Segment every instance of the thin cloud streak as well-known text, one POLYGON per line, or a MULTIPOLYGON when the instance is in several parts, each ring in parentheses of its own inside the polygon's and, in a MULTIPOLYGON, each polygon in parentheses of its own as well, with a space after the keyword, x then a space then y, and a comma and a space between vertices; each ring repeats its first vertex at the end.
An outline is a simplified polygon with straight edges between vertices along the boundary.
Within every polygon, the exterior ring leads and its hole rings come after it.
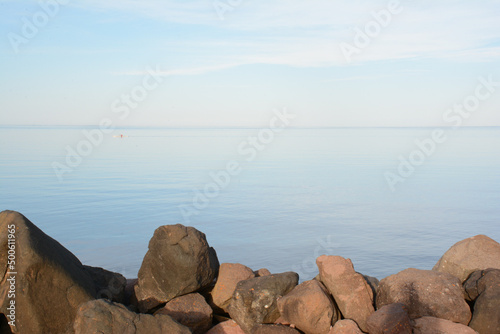
MULTIPOLYGON (((222 39, 216 36, 198 41, 204 49, 205 64, 210 67, 223 69, 238 64, 261 63, 316 67, 343 66, 347 65, 339 47, 340 43, 353 43, 356 27, 363 29, 365 24, 373 19, 371 12, 386 9, 386 1, 334 1, 317 0, 305 2, 290 0, 285 7, 282 1, 254 2, 244 1, 232 11, 228 12, 226 21, 214 20, 213 9, 204 1, 191 1, 187 3, 176 1, 151 1, 109 1, 103 2, 91 1, 89 5, 101 8, 131 11, 171 22, 212 26, 230 31, 253 31, 254 35, 233 36, 222 39), (209 43, 217 45, 210 48, 209 43)), ((401 1, 402 12, 394 16, 390 24, 382 30, 379 36, 371 41, 370 46, 354 57, 354 62, 366 62, 386 60, 417 59, 447 59, 466 62, 486 62, 498 59, 498 47, 493 43, 500 40, 500 24, 496 15, 500 6, 499 2, 487 1, 481 4, 459 1, 447 1, 440 3, 425 1, 421 4, 401 1)), ((191 75, 205 72, 194 69, 178 71, 191 75)))
MULTIPOLYGON (((260 63, 304 67, 350 66, 339 48, 341 43, 354 44, 355 28, 363 29, 367 23, 374 20, 372 13, 387 9, 387 1, 369 0, 348 1, 313 0, 307 1, 295 0, 243 1, 231 11, 226 12, 225 20, 220 20, 210 0, 179 1, 145 0, 141 1, 127 0, 75 0, 68 5, 83 11, 126 13, 112 19, 131 20, 137 18, 148 18, 174 25, 166 27, 165 34, 158 42, 159 47, 177 50, 183 43, 190 47, 189 56, 175 64, 178 69, 175 75, 195 75, 241 65, 260 63), (201 30, 208 27, 203 35, 192 34, 184 40, 169 35, 169 29, 181 29, 185 25, 192 25, 201 30)), ((392 60, 441 59, 464 62, 488 62, 497 60, 500 37, 500 22, 496 14, 500 11, 500 1, 486 1, 476 2, 451 0, 439 2, 424 0, 418 2, 400 0, 401 13, 393 16, 389 25, 381 29, 380 35, 372 39, 369 46, 353 57, 352 64, 392 60)))

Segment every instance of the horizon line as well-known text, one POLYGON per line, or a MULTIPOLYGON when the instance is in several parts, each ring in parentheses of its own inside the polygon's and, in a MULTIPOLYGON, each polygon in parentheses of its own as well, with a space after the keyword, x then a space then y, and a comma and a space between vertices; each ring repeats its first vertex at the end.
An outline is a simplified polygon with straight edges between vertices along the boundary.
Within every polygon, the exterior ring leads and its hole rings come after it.
MULTIPOLYGON (((127 126, 117 126, 113 129, 259 129, 267 127, 265 126, 243 126, 239 125, 221 126, 142 126, 125 125, 127 126)), ((451 125, 446 125, 438 126, 434 125, 416 126, 411 126, 407 125, 403 126, 369 126, 362 125, 358 126, 290 126, 286 129, 328 129, 357 128, 364 129, 362 128, 373 129, 377 128, 384 129, 417 128, 456 128, 458 127, 451 125)), ((5 128, 37 128, 47 128, 51 127, 62 128, 99 128, 99 125, 95 124, 80 125, 62 124, 0 124, 0 127, 5 128)), ((495 128, 500 127, 500 125, 463 125, 458 128, 495 128)))

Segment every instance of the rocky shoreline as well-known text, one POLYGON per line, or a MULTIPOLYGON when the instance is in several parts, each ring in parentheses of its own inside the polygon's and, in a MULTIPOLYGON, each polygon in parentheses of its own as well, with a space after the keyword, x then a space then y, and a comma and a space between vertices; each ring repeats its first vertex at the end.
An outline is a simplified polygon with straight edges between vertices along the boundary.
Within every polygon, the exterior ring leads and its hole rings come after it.
POLYGON ((69 251, 42 231, 19 212, 3 211, 0 215, 0 333, 58 334, 63 333, 128 333, 263 334, 268 333, 343 334, 395 334, 399 333, 432 334, 500 334, 500 244, 486 236, 480 235, 460 241, 451 247, 431 270, 407 269, 379 281, 356 272, 351 261, 340 256, 324 255, 317 258, 318 277, 299 284, 298 274, 293 272, 271 273, 266 269, 253 270, 239 263, 219 263, 216 252, 207 242, 204 234, 192 227, 169 225, 159 227, 154 233, 136 279, 127 279, 118 273, 84 265, 69 251))

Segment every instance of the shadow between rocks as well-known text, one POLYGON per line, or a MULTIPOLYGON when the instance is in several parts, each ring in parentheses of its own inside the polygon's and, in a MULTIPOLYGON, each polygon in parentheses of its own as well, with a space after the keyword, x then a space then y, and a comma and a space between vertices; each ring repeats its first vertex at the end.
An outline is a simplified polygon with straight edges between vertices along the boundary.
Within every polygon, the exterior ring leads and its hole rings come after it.
POLYGON ((0 333, 5 334, 11 334, 13 333, 11 330, 9 324, 8 326, 8 321, 6 317, 3 313, 0 313, 0 333))

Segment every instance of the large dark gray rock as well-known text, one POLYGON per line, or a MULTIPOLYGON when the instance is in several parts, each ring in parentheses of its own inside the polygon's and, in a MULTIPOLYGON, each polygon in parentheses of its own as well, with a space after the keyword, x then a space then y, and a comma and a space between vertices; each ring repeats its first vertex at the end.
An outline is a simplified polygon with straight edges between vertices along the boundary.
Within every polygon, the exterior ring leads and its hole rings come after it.
POLYGON ((0 213, 0 277, 5 277, 0 286, 0 313, 9 315, 7 308, 12 298, 8 297, 11 284, 7 279, 15 278, 16 332, 25 333, 64 333, 71 328, 78 308, 81 304, 99 297, 102 292, 108 291, 110 297, 120 299, 123 293, 125 279, 121 275, 109 272, 99 268, 86 267, 69 251, 55 240, 48 236, 20 213, 12 211, 5 211, 0 213), (15 251, 15 263, 13 268, 8 268, 8 250, 15 251), (8 269, 18 273, 13 275, 7 273, 8 269))
POLYGON ((246 333, 251 334, 254 327, 260 324, 272 324, 278 319, 279 315, 277 300, 291 291, 298 283, 298 274, 291 272, 276 274, 248 279, 238 283, 228 309, 231 317, 241 328, 246 333))
POLYGON ((180 334, 191 334, 191 331, 186 327, 178 323, 169 316, 162 314, 153 316, 148 314, 138 314, 130 311, 124 305, 101 299, 83 304, 79 309, 73 326, 75 334, 86 334, 90 333, 111 334, 161 334, 165 333, 180 334))
POLYGON ((474 301, 473 312, 473 316, 469 326, 481 334, 492 333, 500 333, 500 269, 488 269, 474 272, 464 284, 466 291, 467 300, 474 301))
POLYGON ((464 293, 461 283, 458 278, 447 273, 428 270, 421 270, 410 268, 388 277, 381 280, 378 288, 376 304, 378 309, 385 305, 396 303, 402 303, 407 307, 408 313, 411 319, 427 316, 440 318, 467 325, 471 318, 471 312, 469 307, 464 298, 464 293))
POLYGON ((209 246, 203 233, 192 227, 187 227, 180 224, 162 226, 156 229, 152 238, 149 243, 149 249, 145 256, 138 274, 138 281, 135 287, 135 295, 138 301, 138 307, 141 312, 147 312, 162 304, 167 302, 178 296, 197 291, 210 285, 218 275, 219 264, 215 250, 209 246))

